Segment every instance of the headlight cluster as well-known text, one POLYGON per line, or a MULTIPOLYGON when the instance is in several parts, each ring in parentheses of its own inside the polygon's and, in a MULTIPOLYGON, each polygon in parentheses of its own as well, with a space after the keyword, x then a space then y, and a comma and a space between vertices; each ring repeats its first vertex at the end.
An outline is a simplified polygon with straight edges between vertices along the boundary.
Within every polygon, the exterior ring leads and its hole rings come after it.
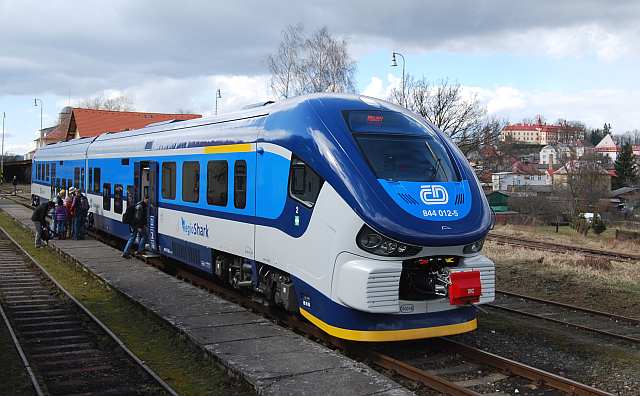
POLYGON ((360 248, 370 253, 382 256, 395 257, 405 257, 419 254, 421 247, 398 242, 385 237, 373 230, 365 224, 357 235, 357 243, 360 248))
POLYGON ((481 239, 481 240, 475 242, 471 244, 464 246, 463 251, 464 254, 472 254, 480 252, 483 246, 484 240, 485 239, 481 239))

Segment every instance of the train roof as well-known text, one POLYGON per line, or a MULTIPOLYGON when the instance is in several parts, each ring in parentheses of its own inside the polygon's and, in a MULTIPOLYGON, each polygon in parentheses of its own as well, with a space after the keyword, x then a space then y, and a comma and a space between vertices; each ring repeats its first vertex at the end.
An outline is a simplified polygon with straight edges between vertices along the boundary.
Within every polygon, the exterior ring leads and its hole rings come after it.
POLYGON ((38 160, 57 159, 64 157, 73 158, 87 154, 91 157, 95 156, 121 154, 126 157, 150 151, 207 146, 212 145, 243 143, 256 141, 260 132, 264 131, 264 125, 268 116, 276 114, 286 116, 299 116, 303 113, 321 114, 338 109, 392 109, 398 112, 400 108, 387 102, 366 96, 347 94, 330 94, 322 93, 301 96, 274 103, 268 102, 264 105, 211 117, 168 123, 154 124, 140 129, 113 133, 107 132, 93 138, 81 138, 49 145, 37 150, 34 159, 38 160))

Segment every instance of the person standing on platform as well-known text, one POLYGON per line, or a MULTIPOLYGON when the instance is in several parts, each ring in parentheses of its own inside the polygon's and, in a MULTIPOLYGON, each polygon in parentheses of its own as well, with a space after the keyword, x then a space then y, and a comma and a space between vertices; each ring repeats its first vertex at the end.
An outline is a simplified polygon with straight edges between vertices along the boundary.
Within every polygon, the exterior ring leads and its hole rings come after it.
POLYGON ((14 176, 12 181, 13 189, 13 195, 16 196, 17 194, 17 187, 18 183, 17 176, 14 176))
POLYGON ((36 235, 35 236, 35 247, 39 248, 43 247, 42 234, 43 227, 48 227, 46 219, 49 211, 54 208, 54 201, 48 201, 37 206, 32 215, 31 219, 34 223, 36 235))
POLYGON ((65 225, 66 225, 68 215, 66 207, 64 205, 62 200, 60 199, 56 206, 54 219, 55 221, 54 226, 58 239, 65 239, 66 233, 65 225))
POLYGON ((65 198, 64 203, 67 209, 68 215, 66 223, 66 237, 71 238, 72 233, 73 215, 71 211, 72 207, 73 200, 73 196, 75 191, 75 187, 70 187, 65 198))
POLYGON ((80 230, 79 229, 81 220, 80 211, 80 190, 76 188, 72 197, 71 211, 72 221, 72 239, 77 240, 79 239, 79 234, 80 230))
POLYGON ((147 232, 148 200, 146 195, 143 200, 137 203, 131 210, 128 207, 123 216, 123 222, 130 225, 130 236, 124 249, 122 256, 124 258, 131 258, 129 251, 137 238, 138 240, 137 255, 140 255, 144 249, 146 244, 147 232))
POLYGON ((77 208, 78 214, 78 226, 77 239, 84 239, 86 232, 86 222, 90 206, 88 199, 79 189, 78 192, 78 210, 77 208))

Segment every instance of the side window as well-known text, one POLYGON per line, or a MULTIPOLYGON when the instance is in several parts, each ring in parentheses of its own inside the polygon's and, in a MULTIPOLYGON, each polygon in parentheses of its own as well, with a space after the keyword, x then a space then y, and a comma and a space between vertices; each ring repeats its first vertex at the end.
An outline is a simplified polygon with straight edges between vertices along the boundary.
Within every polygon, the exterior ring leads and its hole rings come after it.
POLYGON ((38 163, 35 164, 36 174, 36 179, 39 180, 40 180, 40 164, 38 163))
POLYGON ((209 205, 227 206, 228 196, 228 165, 227 161, 209 161, 207 164, 207 201, 209 205))
POLYGON ((169 199, 176 199, 176 162, 167 162, 162 164, 162 198, 169 199))
POLYGON ((117 184, 115 185, 114 186, 114 207, 113 209, 115 213, 122 214, 123 210, 123 186, 118 184, 117 184))
POLYGON ((94 193, 98 194, 100 191, 100 180, 101 172, 100 168, 94 168, 93 187, 93 189, 94 193))
POLYGON ((54 162, 52 163, 51 164, 51 177, 52 183, 54 182, 56 175, 56 163, 54 162))
POLYGON ((66 192, 67 188, 66 179, 62 179, 61 181, 61 185, 62 189, 64 189, 66 192))
POLYGON ((104 183, 103 185, 103 189, 102 193, 103 197, 103 208, 106 212, 111 210, 111 203, 110 196, 111 184, 109 183, 104 183))
POLYGON ((89 168, 88 176, 89 180, 88 179, 88 184, 87 188, 88 192, 92 192, 93 190, 93 168, 89 168))
POLYGON ((75 169, 74 167, 74 185, 76 188, 80 188, 80 168, 76 167, 75 169))
POLYGON ((48 182, 50 178, 50 164, 48 163, 46 163, 45 174, 45 178, 48 182))
POLYGON ((316 203, 323 181, 318 174, 300 159, 295 156, 292 157, 291 165, 289 187, 289 192, 292 197, 310 208, 316 203))
POLYGON ((56 187, 58 191, 59 191, 61 187, 62 187, 60 178, 57 178, 56 181, 56 187))
POLYGON ((67 185, 69 188, 74 187, 76 187, 72 185, 72 181, 71 179, 67 179, 67 185))
POLYGON ((135 205, 134 187, 132 185, 128 185, 126 190, 127 198, 127 207, 135 205))
POLYGON ((242 209, 246 207, 246 196, 247 166, 245 160, 237 160, 234 164, 234 207, 242 209))
POLYGON ((83 166, 80 170, 80 190, 84 192, 85 192, 85 169, 83 166))
POLYGON ((199 166, 199 162, 195 161, 188 161, 183 163, 182 170, 182 200, 188 202, 199 202, 199 179, 200 173, 199 166))

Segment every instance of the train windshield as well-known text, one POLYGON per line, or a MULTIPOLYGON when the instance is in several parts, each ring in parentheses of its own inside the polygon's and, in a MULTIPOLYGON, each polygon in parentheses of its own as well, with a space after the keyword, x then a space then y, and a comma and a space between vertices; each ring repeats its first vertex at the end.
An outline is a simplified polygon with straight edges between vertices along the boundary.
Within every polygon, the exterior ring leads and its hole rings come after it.
POLYGON ((458 177, 449 155, 438 137, 422 125, 401 113, 386 111, 352 111, 344 114, 361 151, 378 179, 397 181, 430 182, 438 182, 457 181, 458 177))

